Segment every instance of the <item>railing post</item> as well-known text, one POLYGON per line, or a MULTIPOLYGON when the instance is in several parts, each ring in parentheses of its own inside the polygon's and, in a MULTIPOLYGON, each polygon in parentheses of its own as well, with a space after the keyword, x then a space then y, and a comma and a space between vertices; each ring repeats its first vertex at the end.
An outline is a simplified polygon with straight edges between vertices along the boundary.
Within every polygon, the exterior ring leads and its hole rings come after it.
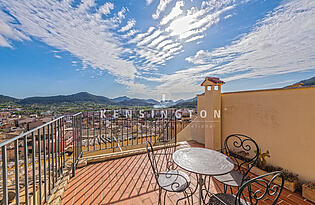
MULTIPOLYGON (((87 138, 88 144, 87 142, 88 150, 89 152, 90 150, 89 145, 90 147, 90 142, 89 127, 89 112, 87 112, 87 138)), ((104 128, 106 129, 106 127, 104 128)), ((106 134, 106 130, 105 131, 106 134)))
POLYGON ((39 204, 42 204, 42 187, 41 172, 41 166, 42 168, 41 163, 41 136, 40 129, 38 129, 38 139, 37 137, 38 141, 37 143, 38 151, 38 167, 39 183, 39 187, 38 185, 39 191, 39 204))
POLYGON ((20 191, 19 186, 19 150, 18 139, 14 142, 15 150, 15 181, 16 197, 16 204, 19 204, 20 203, 19 196, 20 191))
POLYGON ((175 126, 174 124, 175 128, 174 127, 175 131, 174 129, 175 134, 175 146, 176 148, 177 140, 177 120, 176 115, 174 116, 175 120, 175 126))
POLYGON ((7 148, 5 144, 2 148, 2 167, 3 175, 2 173, 3 179, 3 203, 4 205, 8 205, 9 201, 8 203, 8 191, 7 174, 7 148))
POLYGON ((51 123, 51 159, 52 157, 51 161, 52 181, 52 189, 55 185, 55 179, 54 181, 55 175, 54 160, 54 123, 51 123))
POLYGON ((49 124, 47 128, 48 141, 47 145, 48 143, 48 192, 50 196, 51 194, 51 154, 50 156, 51 150, 51 145, 50 141, 51 137, 50 138, 51 132, 51 125, 49 124))
POLYGON ((62 143, 63 151, 63 168, 65 168, 65 162, 66 164, 65 159, 65 120, 63 117, 62 124, 62 129, 63 143, 62 141, 63 145, 62 143))
POLYGON ((82 153, 82 143, 83 145, 82 140, 82 125, 83 113, 81 113, 80 116, 80 139, 79 152, 80 150, 78 157, 80 157, 82 153))
POLYGON ((111 142, 113 151, 114 153, 114 146, 113 133, 112 124, 113 126, 113 119, 114 119, 112 116, 111 123, 111 142))
POLYGON ((55 168, 55 182, 57 182, 58 176, 58 165, 57 150, 57 123, 55 120, 54 125, 55 141, 54 146, 55 150, 54 148, 55 165, 54 164, 55 168))
POLYGON ((36 145, 36 141, 35 136, 33 131, 32 134, 32 170, 33 174, 32 172, 33 182, 33 203, 34 205, 37 204, 36 201, 36 170, 35 153, 36 145))
POLYGON ((72 150, 73 154, 72 152, 73 156, 72 169, 72 175, 74 178, 75 174, 75 149, 76 151, 75 146, 75 140, 76 142, 75 137, 76 139, 75 134, 76 136, 75 132, 76 134, 75 123, 75 116, 72 116, 72 136, 73 134, 72 139, 72 150))
POLYGON ((45 204, 47 201, 47 172, 46 157, 47 154, 46 149, 47 149, 46 144, 46 138, 45 127, 43 127, 43 145, 44 151, 43 149, 44 153, 43 155, 44 157, 44 198, 45 196, 44 201, 45 204))
POLYGON ((24 139, 24 160, 25 176, 25 201, 26 205, 30 204, 29 203, 29 197, 28 180, 28 153, 27 136, 25 136, 24 139))

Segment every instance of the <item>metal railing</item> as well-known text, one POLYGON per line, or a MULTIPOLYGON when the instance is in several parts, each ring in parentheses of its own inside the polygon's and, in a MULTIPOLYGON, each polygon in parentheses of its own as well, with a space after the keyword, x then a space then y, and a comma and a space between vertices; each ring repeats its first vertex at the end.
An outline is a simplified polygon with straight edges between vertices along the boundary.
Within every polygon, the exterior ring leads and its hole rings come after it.
POLYGON ((34 129, 1 143, 0 144, 1 151, 2 185, 0 192, 2 192, 2 204, 9 204, 9 195, 15 195, 15 204, 19 204, 23 202, 25 204, 40 204, 48 202, 48 198, 53 192, 57 182, 65 167, 65 152, 64 117, 62 116, 34 129))
POLYGON ((72 141, 73 155, 72 172, 72 176, 76 175, 75 174, 75 170, 78 163, 79 159, 82 155, 82 123, 83 113, 80 112, 72 116, 72 124, 73 136, 72 141))
POLYGON ((78 160, 85 153, 96 151, 107 150, 107 153, 119 152, 119 151, 137 148, 137 145, 144 145, 147 140, 154 144, 168 141, 172 141, 176 143, 176 134, 177 128, 176 123, 177 121, 174 113, 170 113, 169 115, 162 117, 126 117, 122 116, 116 117, 110 116, 103 116, 99 110, 94 112, 89 112, 79 113, 72 117, 74 154, 73 157, 73 170, 72 174, 74 175, 78 160))
POLYGON ((174 112, 165 117, 134 117, 130 118, 107 116, 102 117, 100 112, 81 112, 71 116, 62 116, 36 128, 13 138, 0 143, 0 147, 1 151, 0 156, 1 160, 0 165, 1 170, 0 185, 0 195, 2 199, 1 203, 6 205, 15 200, 15 204, 39 204, 48 203, 50 196, 54 193, 58 181, 67 167, 66 162, 72 158, 72 175, 75 176, 75 170, 79 161, 83 154, 95 151, 107 150, 111 153, 141 147, 147 140, 154 144, 164 142, 169 142, 176 143, 176 131, 177 127, 174 112), (72 154, 69 158, 65 153, 72 154), (67 130, 71 132, 66 135, 67 130), (67 119, 71 120, 67 124, 67 119))

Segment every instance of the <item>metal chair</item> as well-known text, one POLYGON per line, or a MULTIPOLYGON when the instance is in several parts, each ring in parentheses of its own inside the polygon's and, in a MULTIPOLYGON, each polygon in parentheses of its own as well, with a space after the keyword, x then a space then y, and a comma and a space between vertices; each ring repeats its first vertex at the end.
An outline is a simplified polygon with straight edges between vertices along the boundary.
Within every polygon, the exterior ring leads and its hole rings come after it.
MULTIPOLYGON (((165 191, 164 196, 164 205, 165 203, 166 192, 179 192, 177 193, 183 192, 184 196, 184 197, 177 200, 177 205, 180 200, 188 199, 188 204, 189 202, 189 197, 187 192, 185 191, 189 188, 190 189, 189 184, 190 186, 190 180, 189 176, 185 173, 179 170, 173 170, 159 171, 158 168, 152 145, 148 140, 145 145, 150 163, 157 183, 159 187, 159 204, 163 204, 161 202, 162 191, 164 190, 165 191)), ((193 205, 193 200, 191 196, 192 203, 193 205)))
POLYGON ((276 171, 267 174, 256 177, 247 181, 241 186, 236 195, 228 194, 224 193, 214 194, 210 193, 207 189, 202 191, 207 193, 203 196, 203 200, 205 204, 218 205, 256 205, 260 200, 264 200, 268 198, 272 201, 272 205, 276 204, 279 198, 283 188, 284 184, 284 179, 282 171, 276 171))
POLYGON ((227 137, 224 142, 224 146, 221 151, 230 157, 235 163, 235 169, 229 173, 224 175, 219 176, 215 176, 215 179, 219 181, 224 184, 224 193, 227 193, 227 188, 230 187, 231 194, 232 192, 233 194, 232 187, 240 187, 245 181, 249 179, 248 174, 252 167, 256 165, 258 161, 260 150, 256 142, 251 138, 245 135, 239 134, 232 134, 227 137))

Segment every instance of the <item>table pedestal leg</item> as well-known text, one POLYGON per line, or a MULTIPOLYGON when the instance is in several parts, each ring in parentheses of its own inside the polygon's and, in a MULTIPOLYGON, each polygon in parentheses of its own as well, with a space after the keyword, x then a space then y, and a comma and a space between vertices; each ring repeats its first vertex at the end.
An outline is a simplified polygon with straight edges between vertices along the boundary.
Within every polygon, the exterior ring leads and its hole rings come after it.
POLYGON ((199 204, 201 205, 202 203, 202 188, 204 184, 204 179, 203 181, 202 175, 199 174, 198 177, 199 191, 199 204))

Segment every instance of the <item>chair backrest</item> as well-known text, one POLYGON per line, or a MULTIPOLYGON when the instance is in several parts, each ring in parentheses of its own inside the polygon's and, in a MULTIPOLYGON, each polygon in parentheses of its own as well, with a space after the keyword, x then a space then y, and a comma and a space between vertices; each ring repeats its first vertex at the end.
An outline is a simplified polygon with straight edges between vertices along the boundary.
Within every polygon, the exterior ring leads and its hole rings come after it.
POLYGON ((146 141, 145 144, 146 149, 148 157, 149 160, 153 171, 156 178, 158 178, 159 172, 158 174, 157 163, 155 158, 154 151, 152 145, 149 141, 146 141))
POLYGON ((241 134, 232 134, 227 137, 224 142, 224 148, 226 153, 236 164, 235 168, 244 175, 245 178, 247 174, 248 174, 251 168, 257 164, 260 153, 260 151, 259 147, 255 141, 251 138, 245 135, 241 134))
POLYGON ((256 177, 245 182, 240 188, 236 195, 235 202, 236 205, 244 204, 249 204, 254 205, 258 204, 258 201, 262 200, 266 200, 267 198, 272 201, 272 205, 276 204, 279 198, 283 188, 284 184, 284 180, 283 173, 280 171, 277 171, 256 177))

